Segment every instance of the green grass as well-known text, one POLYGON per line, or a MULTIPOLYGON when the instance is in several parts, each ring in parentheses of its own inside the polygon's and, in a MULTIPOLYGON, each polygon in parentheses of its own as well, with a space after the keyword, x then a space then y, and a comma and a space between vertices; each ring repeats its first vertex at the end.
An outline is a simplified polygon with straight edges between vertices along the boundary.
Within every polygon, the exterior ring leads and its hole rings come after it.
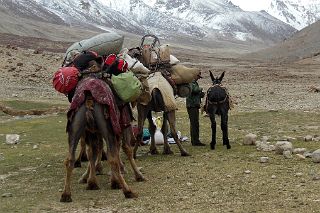
POLYGON ((9 100, 7 101, 1 101, 4 105, 12 108, 18 110, 22 110, 39 109, 43 109, 55 107, 64 107, 68 105, 62 104, 54 104, 46 102, 25 101, 17 100, 9 100))
MULTIPOLYGON (((143 172, 148 181, 141 183, 135 182, 127 160, 124 161, 129 172, 125 177, 128 184, 135 191, 139 193, 139 198, 132 200, 125 199, 120 190, 111 190, 107 175, 98 176, 99 184, 101 189, 97 191, 86 191, 85 186, 76 183, 86 168, 75 169, 72 181, 72 197, 74 202, 65 204, 59 202, 65 174, 63 163, 67 153, 67 136, 65 132, 66 119, 65 115, 51 116, 50 117, 6 122, 0 125, 0 151, 5 159, 0 161, 0 177, 4 175, 10 175, 0 181, 0 195, 7 193, 12 193, 12 197, 0 198, 0 212, 70 212, 77 211, 90 212, 95 210, 121 212, 251 212, 317 212, 320 205, 319 198, 319 181, 312 180, 314 175, 320 175, 320 167, 309 159, 302 161, 296 158, 286 159, 271 152, 257 152, 253 146, 241 146, 242 138, 248 133, 258 134, 258 139, 265 135, 271 137, 271 142, 275 142, 279 138, 286 136, 301 138, 306 135, 318 135, 319 113, 310 113, 285 111, 273 112, 237 112, 231 111, 229 119, 229 132, 232 148, 228 150, 222 146, 220 126, 217 131, 217 147, 215 151, 211 151, 208 145, 204 147, 192 147, 189 142, 182 143, 192 157, 180 157, 179 152, 175 144, 170 146, 176 155, 165 156, 161 155, 155 156, 145 155, 148 150, 147 146, 141 147, 138 151, 137 165, 143 167, 143 172), (14 146, 4 144, 5 134, 17 133, 21 135, 21 143, 14 146), (270 164, 260 164, 258 159, 262 156, 270 156, 270 164), (302 177, 294 177, 297 172, 303 173, 302 177), (244 170, 251 170, 251 175, 244 174, 244 170), (38 145, 38 149, 33 149, 33 145, 38 145), (276 179, 271 179, 271 175, 276 175, 276 179)), ((181 131, 183 135, 188 135, 189 131, 188 115, 183 108, 177 111, 177 129, 181 131)), ((201 115, 200 138, 202 142, 209 144, 211 139, 210 119, 201 115)), ((294 147, 304 147, 310 150, 320 149, 319 142, 304 142, 299 139, 293 143, 294 147)), ((105 168, 105 174, 110 169, 105 168)), ((26 103, 29 107, 33 104, 26 103)))

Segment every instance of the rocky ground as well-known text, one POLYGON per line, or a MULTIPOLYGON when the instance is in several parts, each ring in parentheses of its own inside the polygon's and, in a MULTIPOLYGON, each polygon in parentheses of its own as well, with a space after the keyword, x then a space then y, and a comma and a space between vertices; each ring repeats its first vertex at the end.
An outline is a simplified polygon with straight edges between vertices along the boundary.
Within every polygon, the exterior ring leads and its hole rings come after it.
MULTIPOLYGON (((250 61, 246 61, 235 58, 218 57, 213 54, 208 54, 204 52, 180 48, 172 48, 173 53, 183 63, 187 66, 199 67, 202 71, 204 78, 200 80, 200 84, 206 89, 210 86, 210 79, 208 71, 212 71, 215 76, 220 75, 223 71, 227 71, 223 82, 229 89, 230 93, 238 104, 235 110, 257 110, 261 109, 272 110, 282 109, 293 110, 318 110, 320 105, 319 98, 319 93, 309 91, 311 87, 320 87, 319 82, 320 77, 319 66, 319 57, 316 57, 295 62, 281 63, 250 61)), ((63 60, 63 47, 68 47, 69 43, 55 42, 30 38, 27 42, 20 42, 5 44, 10 38, 0 40, 0 74, 0 100, 13 99, 51 101, 52 100, 61 101, 65 100, 64 96, 56 92, 52 87, 51 81, 53 74, 59 67, 63 60), (21 45, 28 42, 42 45, 33 45, 39 48, 31 48, 30 45, 21 45), (44 49, 47 43, 50 49, 44 49), (52 52, 55 47, 56 52, 52 52)))

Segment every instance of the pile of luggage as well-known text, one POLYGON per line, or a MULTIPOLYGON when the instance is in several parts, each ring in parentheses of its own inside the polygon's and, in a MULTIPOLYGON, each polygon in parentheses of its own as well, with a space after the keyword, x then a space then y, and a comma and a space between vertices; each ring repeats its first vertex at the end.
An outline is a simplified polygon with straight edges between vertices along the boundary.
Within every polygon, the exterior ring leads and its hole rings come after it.
POLYGON ((160 71, 163 75, 168 81, 175 90, 176 95, 182 97, 186 97, 190 94, 191 90, 190 84, 195 77, 200 74, 200 70, 193 68, 189 68, 181 64, 179 60, 175 56, 171 55, 169 45, 165 44, 161 46, 160 41, 155 35, 145 35, 141 41, 140 47, 135 48, 137 53, 134 53, 134 57, 138 58, 141 63, 152 71, 160 71), (146 44, 145 41, 148 37, 153 39, 153 42, 150 44, 146 44))
POLYGON ((199 70, 192 68, 188 68, 180 64, 178 59, 170 54, 170 50, 168 45, 160 45, 159 39, 153 35, 147 35, 142 38, 140 47, 129 49, 131 50, 121 51, 124 38, 116 33, 110 32, 101 34, 85 40, 75 43, 68 48, 62 65, 54 75, 53 81, 53 85, 56 90, 68 96, 70 103, 78 82, 82 79, 88 76, 99 78, 105 80, 111 87, 122 101, 127 102, 141 101, 148 102, 151 98, 147 80, 150 73, 160 71, 172 86, 175 90, 176 94, 181 97, 185 97, 190 94, 191 89, 189 83, 199 74, 199 70), (144 44, 147 37, 153 38, 152 44, 144 44))
POLYGON ((142 89, 141 83, 138 79, 128 68, 128 63, 123 59, 115 54, 120 52, 123 42, 123 37, 115 33, 104 33, 93 37, 73 44, 67 51, 61 68, 54 74, 53 85, 56 90, 68 96, 70 103, 78 82, 85 77, 94 77, 105 80, 112 88, 115 91, 119 98, 125 102, 132 102, 137 100, 141 93, 142 89))

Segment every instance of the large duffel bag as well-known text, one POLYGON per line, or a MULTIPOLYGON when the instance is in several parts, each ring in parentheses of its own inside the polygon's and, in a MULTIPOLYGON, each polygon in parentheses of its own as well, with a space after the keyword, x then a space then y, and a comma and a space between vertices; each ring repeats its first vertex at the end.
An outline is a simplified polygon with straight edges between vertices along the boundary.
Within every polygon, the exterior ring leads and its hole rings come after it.
POLYGON ((130 71, 116 75, 112 75, 111 80, 113 87, 115 91, 119 97, 121 99, 125 102, 132 102, 137 100, 140 95, 142 91, 142 85, 138 78, 130 71))
POLYGON ((107 32, 109 33, 105 33, 99 34, 95 36, 78 42, 76 42, 69 47, 66 52, 65 57, 65 61, 69 61, 73 54, 73 52, 77 52, 88 51, 90 50, 95 52, 102 56, 108 55, 113 53, 115 54, 119 53, 122 48, 124 37, 114 32, 107 32))
POLYGON ((178 84, 182 84, 191 83, 196 77, 200 72, 200 70, 196 68, 189 68, 181 64, 175 64, 177 65, 173 65, 171 69, 171 76, 175 83, 178 84))

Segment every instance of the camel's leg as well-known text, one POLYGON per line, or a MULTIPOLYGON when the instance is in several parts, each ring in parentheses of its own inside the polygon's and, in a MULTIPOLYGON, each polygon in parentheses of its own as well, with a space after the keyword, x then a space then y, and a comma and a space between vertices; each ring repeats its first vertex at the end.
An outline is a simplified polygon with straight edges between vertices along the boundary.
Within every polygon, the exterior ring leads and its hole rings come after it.
MULTIPOLYGON (((99 187, 97 183, 96 172, 96 168, 95 166, 97 158, 98 150, 99 150, 97 144, 95 144, 99 141, 90 141, 89 147, 88 145, 87 148, 87 155, 89 159, 89 166, 88 164, 89 170, 89 176, 87 182, 87 189, 90 190, 95 190, 99 189, 99 187)), ((98 140, 99 139, 94 136, 95 137, 94 140, 98 140)))
POLYGON ((157 149, 155 144, 155 140, 154 135, 155 135, 156 127, 154 123, 153 123, 151 111, 150 110, 147 116, 147 117, 149 124, 149 130, 151 138, 150 152, 152 155, 159 154, 158 150, 157 149))
POLYGON ((125 181, 123 177, 120 172, 120 152, 119 154, 120 146, 120 142, 118 138, 113 133, 113 129, 110 120, 106 121, 104 117, 103 109, 101 105, 97 104, 95 104, 94 109, 96 121, 96 123, 101 134, 107 144, 107 148, 108 160, 110 164, 113 178, 111 184, 111 185, 115 182, 120 184, 121 187, 126 198, 134 198, 138 196, 133 192, 131 190, 125 181))
POLYGON ((231 149, 231 146, 229 142, 228 135, 228 111, 223 111, 221 114, 221 128, 223 135, 223 145, 226 145, 227 147, 227 149, 231 149))
POLYGON ((110 164, 112 172, 112 176, 111 183, 112 187, 115 184, 120 184, 121 187, 126 198, 134 198, 138 195, 131 191, 131 190, 125 181, 120 171, 120 158, 119 153, 120 145, 120 141, 119 141, 115 138, 110 138, 110 140, 105 140, 108 141, 108 160, 110 164))
POLYGON ((69 153, 65 162, 66 172, 64 190, 61 196, 60 202, 72 202, 71 193, 71 177, 74 166, 75 160, 75 154, 77 146, 78 143, 81 136, 85 130, 85 113, 86 109, 84 105, 79 108, 79 109, 76 113, 69 129, 68 132, 69 153))
POLYGON ((211 149, 213 150, 215 149, 216 141, 216 123, 215 116, 215 112, 209 114, 211 123, 212 137, 210 145, 211 149))
POLYGON ((164 145, 163 154, 167 155, 169 154, 173 154, 173 152, 171 150, 167 140, 168 129, 167 114, 165 111, 163 114, 163 122, 162 126, 161 131, 164 137, 164 145))
POLYGON ((181 155, 182 156, 190 156, 190 155, 183 147, 181 143, 179 138, 178 137, 175 126, 176 119, 175 116, 175 111, 173 110, 174 111, 167 112, 167 116, 170 127, 170 130, 173 137, 175 141, 179 148, 181 155))
POLYGON ((124 152, 127 156, 132 168, 134 172, 136 181, 145 181, 145 179, 142 174, 138 169, 134 159, 133 156, 133 152, 132 148, 130 144, 131 138, 133 135, 131 126, 124 129, 122 131, 122 148, 124 152))
POLYGON ((139 146, 142 141, 143 133, 143 128, 145 120, 147 116, 147 108, 144 106, 140 104, 137 105, 138 115, 138 133, 136 139, 136 141, 133 154, 134 156, 134 158, 136 158, 136 154, 139 146))
POLYGON ((101 161, 102 161, 104 152, 103 147, 103 140, 100 134, 99 136, 98 134, 97 154, 95 166, 97 176, 98 175, 104 174, 103 173, 103 169, 101 161))
POLYGON ((75 165, 76 169, 77 167, 81 167, 81 161, 85 161, 88 160, 86 154, 86 148, 85 137, 81 137, 80 140, 80 150, 77 160, 75 161, 75 165))
POLYGON ((120 171, 122 175, 126 174, 127 172, 125 168, 125 166, 124 162, 120 159, 120 171))
POLYGON ((90 167, 90 163, 89 163, 85 172, 81 177, 79 180, 79 183, 83 184, 81 183, 87 183, 88 177, 89 179, 90 167))

